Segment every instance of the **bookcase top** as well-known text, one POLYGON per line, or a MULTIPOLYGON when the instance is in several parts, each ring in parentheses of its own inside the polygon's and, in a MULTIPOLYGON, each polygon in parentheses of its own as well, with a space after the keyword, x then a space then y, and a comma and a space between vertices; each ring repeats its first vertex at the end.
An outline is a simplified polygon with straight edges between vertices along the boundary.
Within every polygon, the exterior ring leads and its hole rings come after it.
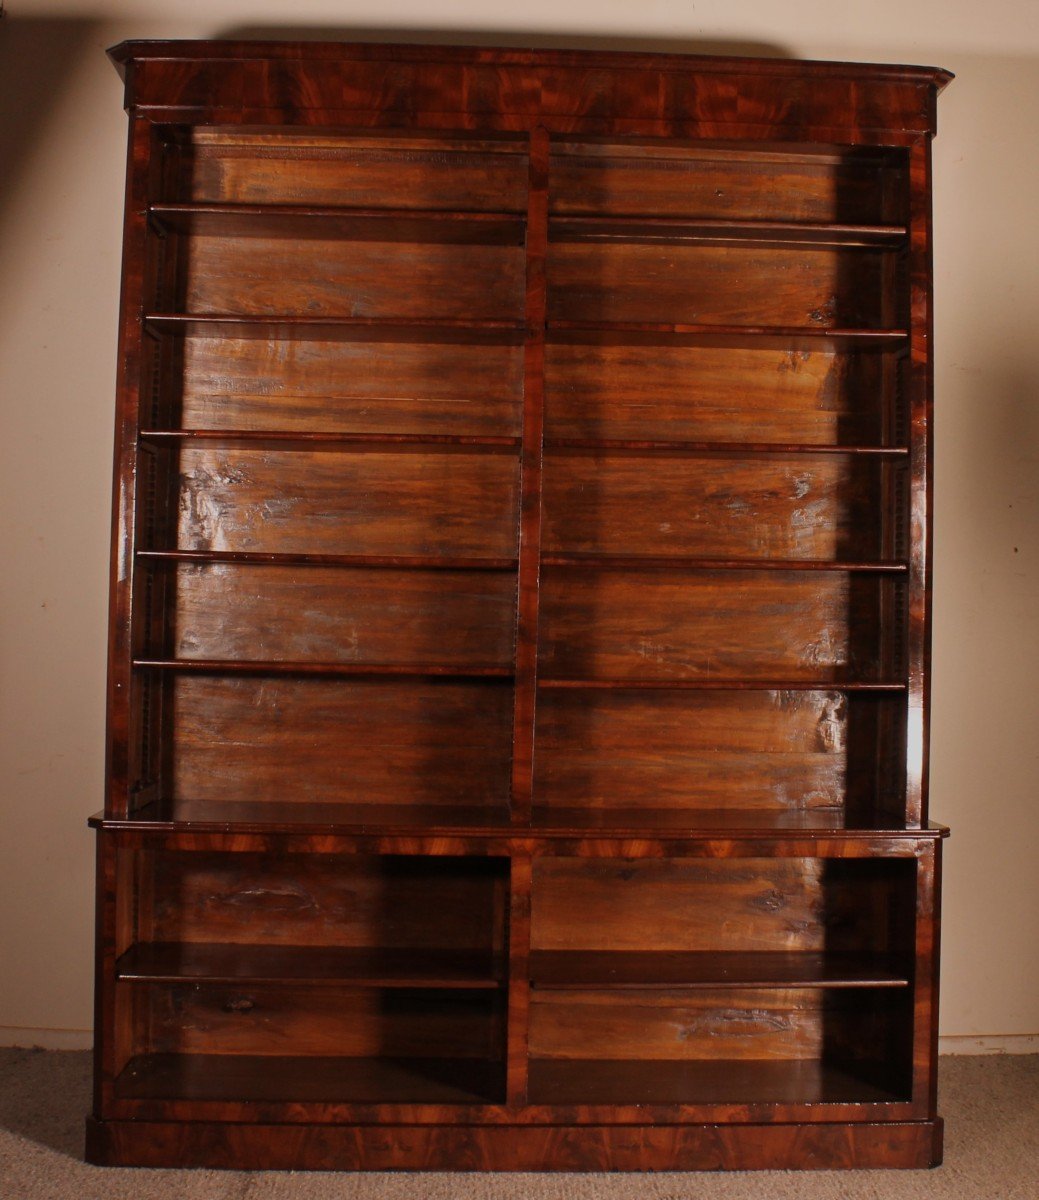
POLYGON ((786 78, 810 76, 929 83, 941 90, 955 77, 950 71, 932 66, 637 51, 615 51, 362 42, 140 39, 123 41, 107 52, 122 74, 128 62, 142 60, 196 60, 333 61, 352 60, 471 64, 496 63, 536 68, 577 66, 636 70, 645 69, 716 74, 752 74, 786 78))

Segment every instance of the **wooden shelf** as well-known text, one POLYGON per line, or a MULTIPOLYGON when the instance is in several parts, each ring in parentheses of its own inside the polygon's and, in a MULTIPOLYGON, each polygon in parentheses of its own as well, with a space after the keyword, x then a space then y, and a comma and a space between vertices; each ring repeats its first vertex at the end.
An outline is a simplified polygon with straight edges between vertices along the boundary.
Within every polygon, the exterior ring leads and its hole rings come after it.
POLYGON ((804 559, 713 558, 684 556, 618 555, 585 553, 571 554, 550 552, 542 554, 541 565, 545 566, 602 570, 616 569, 758 571, 821 571, 905 574, 909 566, 903 562, 836 561, 804 559))
POLYGON ((426 947, 408 948, 183 943, 139 943, 118 958, 115 971, 118 980, 139 983, 200 983, 305 984, 309 986, 351 986, 377 988, 480 990, 501 988, 504 968, 487 954, 430 949, 426 947))
POLYGON ((479 211, 449 211, 252 204, 164 203, 149 206, 150 223, 157 232, 198 236, 288 238, 428 242, 467 244, 523 245, 526 225, 522 213, 479 211))
POLYGON ((256 1055, 177 1054, 159 1053, 133 1057, 114 1082, 117 1096, 127 1099, 218 1101, 227 1099, 244 1103, 299 1102, 471 1104, 494 1104, 503 1098, 504 1071, 501 1064, 470 1058, 368 1058, 256 1055))
POLYGON ((908 685, 899 681, 880 681, 816 680, 730 679, 705 678, 699 679, 671 678, 556 678, 541 676, 538 681, 540 687, 554 689, 702 690, 832 691, 845 692, 905 692, 908 685))
POLYGON ((276 431, 214 430, 167 430, 147 429, 140 432, 140 439, 158 444, 171 444, 188 446, 212 444, 246 449, 301 450, 305 451, 394 453, 407 452, 448 453, 515 453, 522 443, 519 437, 503 437, 452 435, 370 434, 331 433, 303 433, 276 431))
POLYGON ((208 674, 383 677, 419 678, 433 677, 496 680, 513 678, 512 667, 498 665, 410 664, 331 662, 250 661, 206 659, 168 659, 134 658, 134 668, 208 674))
POLYGON ((619 1104, 660 1105, 761 1104, 815 1105, 833 1103, 881 1104, 907 1100, 908 1096, 879 1086, 846 1071, 812 1060, 763 1060, 725 1059, 680 1061, 668 1060, 542 1060, 530 1062, 530 1103, 548 1105, 608 1105, 619 1104))
POLYGON ((189 563, 199 565, 212 564, 285 566, 289 567, 308 566, 354 568, 362 569, 371 568, 438 570, 514 571, 517 559, 511 558, 480 558, 437 556, 300 554, 279 553, 177 550, 137 550, 137 558, 147 563, 164 564, 189 563))
POLYGON ((492 797, 484 805, 379 804, 296 801, 210 800, 160 798, 144 805, 127 818, 106 818, 100 815, 92 820, 94 827, 128 827, 174 831, 181 829, 251 833, 356 833, 457 834, 461 832, 496 835, 511 828, 512 822, 507 804, 492 797))
POLYGON ((624 454, 668 457, 703 454, 741 456, 748 455, 811 455, 870 456, 904 458, 908 456, 908 448, 903 446, 836 445, 811 443, 723 442, 637 439, 549 438, 545 441, 545 452, 565 454, 624 454))
POLYGON ((523 323, 503 320, 419 319, 344 317, 312 317, 293 314, 258 316, 195 313, 153 312, 143 316, 144 330, 154 336, 164 335, 216 338, 278 340, 283 341, 346 341, 481 344, 521 344, 526 329, 523 323))
POLYGON ((782 326, 722 325, 613 321, 594 322, 556 319, 547 324, 547 342, 671 346, 678 345, 755 348, 774 348, 807 352, 844 349, 905 349, 908 345, 908 331, 904 328, 845 328, 814 326, 782 326))
POLYGON ((531 986, 541 990, 593 990, 603 988, 646 989, 654 990, 684 988, 842 988, 907 987, 909 976, 885 958, 856 954, 797 952, 569 951, 538 951, 531 952, 530 966, 531 986))
POLYGON ((559 241, 683 244, 693 242, 752 243, 760 247, 798 245, 823 248, 836 246, 851 247, 892 248, 904 244, 908 232, 904 225, 875 225, 758 220, 694 219, 676 217, 556 216, 550 220, 550 237, 559 241))
MULTIPOLYGON (((541 804, 532 809, 532 829, 547 836, 564 835, 608 834, 620 836, 739 837, 825 836, 874 837, 879 833, 904 835, 908 828, 887 814, 877 813, 869 823, 850 818, 844 809, 821 808, 759 809, 726 809, 642 807, 638 808, 551 806, 541 804)), ((941 826, 912 831, 923 836, 942 836, 941 826)))

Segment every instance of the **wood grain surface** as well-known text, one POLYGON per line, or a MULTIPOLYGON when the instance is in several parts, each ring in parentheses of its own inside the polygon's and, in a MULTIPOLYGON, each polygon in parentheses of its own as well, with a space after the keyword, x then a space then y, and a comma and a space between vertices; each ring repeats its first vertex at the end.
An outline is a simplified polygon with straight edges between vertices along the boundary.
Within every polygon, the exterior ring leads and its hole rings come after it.
POLYGON ((515 579, 510 572, 325 568, 312 566, 290 567, 224 563, 201 565, 180 564, 173 585, 168 625, 172 657, 181 658, 426 664, 450 662, 459 666, 484 664, 510 667, 513 658, 515 579))
POLYGON ((627 344, 585 344, 550 341, 546 353, 546 435, 550 438, 603 438, 826 445, 886 445, 894 434, 894 366, 890 356, 871 351, 856 352, 697 346, 658 346, 649 354, 644 346, 627 344))
POLYGON ((270 678, 222 678, 218 675, 179 676, 173 685, 170 738, 171 768, 169 791, 173 797, 239 801, 317 801, 362 804, 468 804, 495 806, 507 799, 512 727, 512 689, 507 680, 480 683, 270 678))
POLYGON ((182 375, 169 425, 189 428, 324 432, 411 433, 518 436, 521 422, 521 353, 518 346, 407 342, 240 339, 220 337, 188 337, 183 340, 182 375))
POLYGON ((347 457, 334 454, 187 447, 180 452, 177 545, 187 549, 317 553, 375 553, 510 556, 516 553, 518 516, 517 463, 506 455, 405 454, 374 453, 347 457))
MULTIPOLYGON (((863 696, 826 690, 771 692, 684 691, 660 694, 619 690, 578 693, 546 690, 539 701, 536 799, 540 805, 558 806, 679 808, 700 817, 702 810, 754 810, 762 820, 767 811, 833 810, 863 817, 871 802, 870 765, 897 757, 898 745, 879 740, 895 736, 889 725, 877 721, 889 708, 896 723, 902 702, 898 698, 863 696)), ((897 777, 883 779, 890 794, 897 790, 897 777)))
POLYGON ((560 452, 547 455, 545 478, 545 551, 610 554, 685 555, 726 558, 826 559, 852 561, 897 558, 899 550, 884 533, 891 468, 866 456, 814 455, 775 455, 747 458, 734 453, 647 460, 639 455, 570 455, 560 452))
POLYGON ((632 568, 592 572, 551 567, 544 574, 541 661, 543 677, 624 679, 721 680, 786 680, 825 684, 846 680, 884 680, 892 671, 877 630, 884 593, 897 585, 890 579, 840 572, 671 571, 646 573, 632 568))

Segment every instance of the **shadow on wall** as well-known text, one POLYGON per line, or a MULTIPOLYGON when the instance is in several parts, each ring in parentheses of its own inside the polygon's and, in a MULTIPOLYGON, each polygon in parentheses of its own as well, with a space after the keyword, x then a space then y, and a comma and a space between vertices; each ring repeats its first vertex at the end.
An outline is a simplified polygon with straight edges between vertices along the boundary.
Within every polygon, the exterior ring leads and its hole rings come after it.
POLYGON ((216 37, 229 40, 255 40, 373 42, 515 48, 519 49, 606 50, 651 53, 696 54, 781 58, 793 57, 789 50, 772 42, 679 38, 650 38, 634 36, 602 36, 584 32, 546 34, 504 30, 479 30, 460 28, 401 28, 387 27, 234 25, 220 30, 216 37))
POLYGON ((79 19, 16 19, 6 14, 0 20, 0 164, 3 180, 0 190, 0 204, 15 193, 18 180, 28 158, 42 142, 42 133, 50 115, 58 106, 66 83, 75 65, 96 52, 94 36, 100 22, 79 19))

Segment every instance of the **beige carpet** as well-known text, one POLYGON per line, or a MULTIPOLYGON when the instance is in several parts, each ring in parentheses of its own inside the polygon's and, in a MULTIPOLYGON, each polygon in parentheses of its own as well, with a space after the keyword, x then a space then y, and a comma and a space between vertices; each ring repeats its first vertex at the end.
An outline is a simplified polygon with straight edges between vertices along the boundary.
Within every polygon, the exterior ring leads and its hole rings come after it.
POLYGON ((937 1170, 908 1172, 604 1175, 310 1174, 100 1169, 81 1162, 83 1116, 89 1105, 89 1055, 83 1054, 0 1049, 0 1200, 305 1200, 645 1200, 946 1200, 1039 1200, 1039 1055, 942 1059, 940 1109, 946 1119, 946 1164, 937 1170))

